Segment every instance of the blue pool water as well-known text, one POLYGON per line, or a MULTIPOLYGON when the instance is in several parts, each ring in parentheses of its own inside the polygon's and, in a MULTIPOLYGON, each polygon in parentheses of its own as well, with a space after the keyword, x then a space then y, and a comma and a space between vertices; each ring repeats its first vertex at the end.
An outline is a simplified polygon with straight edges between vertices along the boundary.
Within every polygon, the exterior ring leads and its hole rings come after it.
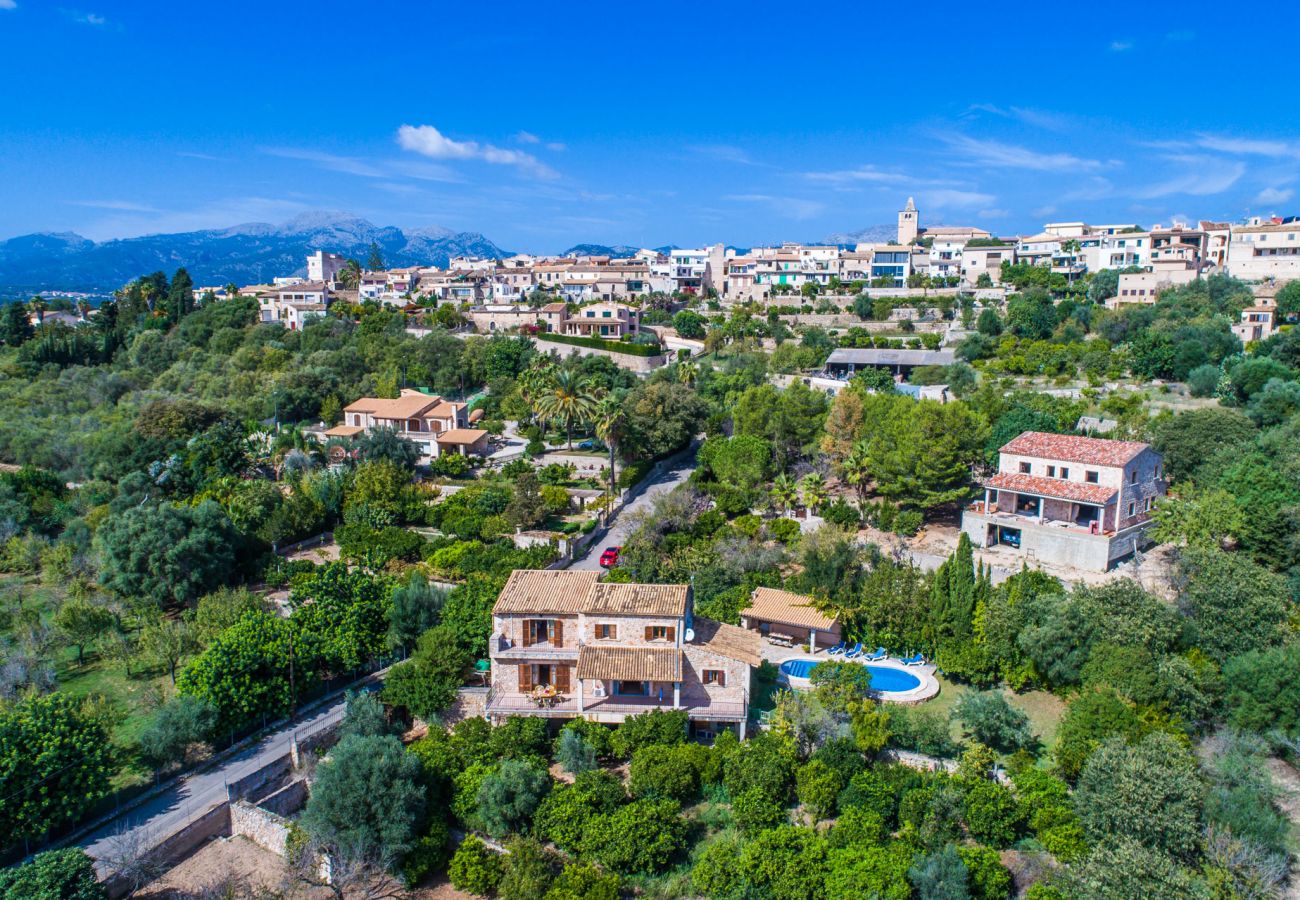
MULTIPOLYGON (((867 664, 866 667, 871 676, 871 686, 873 690, 884 692, 903 692, 912 690, 920 686, 921 682, 914 674, 897 668, 867 664)), ((807 679, 819 662, 809 659, 791 659, 780 663, 780 670, 788 676, 807 679)))

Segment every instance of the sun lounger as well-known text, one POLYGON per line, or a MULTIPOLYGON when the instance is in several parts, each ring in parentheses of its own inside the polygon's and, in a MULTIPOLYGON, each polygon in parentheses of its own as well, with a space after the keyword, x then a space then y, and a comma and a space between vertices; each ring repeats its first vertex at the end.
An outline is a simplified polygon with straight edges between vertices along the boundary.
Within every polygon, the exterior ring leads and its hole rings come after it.
POLYGON ((861 643, 856 643, 854 647, 845 652, 844 657, 847 660, 855 659, 861 656, 863 652, 863 648, 861 643))
POLYGON ((832 656, 844 653, 847 647, 847 643, 842 641, 841 642, 831 647, 827 650, 827 654, 832 656))
POLYGON ((925 659, 923 655, 919 653, 904 659, 901 662, 906 666, 913 666, 925 664, 925 659))
POLYGON ((888 651, 883 647, 878 647, 874 652, 867 654, 864 658, 868 661, 880 661, 888 658, 888 651))

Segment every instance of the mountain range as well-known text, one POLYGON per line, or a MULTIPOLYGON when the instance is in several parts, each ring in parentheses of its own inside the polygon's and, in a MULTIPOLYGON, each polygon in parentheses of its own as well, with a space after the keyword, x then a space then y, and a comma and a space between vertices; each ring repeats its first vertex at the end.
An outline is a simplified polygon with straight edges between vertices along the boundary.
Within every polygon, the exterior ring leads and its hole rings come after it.
POLYGON ((456 232, 436 226, 407 231, 391 226, 376 226, 363 219, 339 213, 308 212, 280 225, 253 222, 229 228, 94 242, 76 233, 37 233, 0 241, 0 296, 18 297, 57 290, 101 294, 111 292, 137 277, 162 269, 170 276, 178 266, 187 268, 196 285, 253 284, 279 276, 305 274, 306 256, 319 249, 342 254, 366 262, 372 242, 378 245, 388 266, 429 265, 445 266, 451 257, 464 255, 498 259, 510 255, 479 232, 456 232))
MULTIPOLYGON (((394 226, 377 226, 364 219, 338 212, 307 212, 279 225, 250 223, 222 229, 155 235, 95 242, 73 232, 31 234, 0 241, 0 298, 24 298, 36 293, 59 291, 107 294, 139 276, 162 270, 170 276, 178 267, 186 267, 196 285, 254 284, 280 276, 305 274, 305 256, 317 250, 339 253, 366 262, 372 242, 379 246, 387 266, 445 265, 452 256, 501 258, 512 255, 479 232, 455 232, 437 225, 408 231, 394 226)), ((895 227, 877 224, 858 231, 830 234, 819 243, 846 245, 893 240, 895 227)), ((567 249, 564 254, 630 257, 640 248, 634 246, 581 243, 567 249)), ((664 253, 676 248, 673 244, 654 249, 664 253)))
POLYGON ((869 226, 858 231, 835 233, 828 235, 819 242, 824 245, 844 245, 851 246, 861 243, 882 243, 894 241, 897 237, 897 226, 883 224, 869 226))

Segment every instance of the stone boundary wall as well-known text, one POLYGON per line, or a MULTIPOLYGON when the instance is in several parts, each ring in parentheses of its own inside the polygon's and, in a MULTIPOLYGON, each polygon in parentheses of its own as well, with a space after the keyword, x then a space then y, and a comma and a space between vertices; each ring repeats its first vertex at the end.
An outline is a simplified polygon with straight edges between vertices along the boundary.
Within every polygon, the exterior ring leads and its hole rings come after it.
POLYGON ((268 792, 268 788, 278 790, 281 782, 288 777, 292 768, 291 756, 286 754, 241 779, 227 783, 227 799, 232 802, 255 797, 268 792))
POLYGON ((544 352, 555 351, 563 358, 574 355, 585 356, 603 356, 610 359, 621 367, 638 374, 647 374, 665 365, 668 359, 664 355, 642 356, 614 352, 601 349, 544 340, 540 334, 533 337, 538 349, 544 352))
POLYGON ((230 805, 230 832, 232 836, 242 836, 263 848, 282 857, 287 854, 287 842, 291 829, 289 820, 281 815, 243 800, 238 800, 230 805))

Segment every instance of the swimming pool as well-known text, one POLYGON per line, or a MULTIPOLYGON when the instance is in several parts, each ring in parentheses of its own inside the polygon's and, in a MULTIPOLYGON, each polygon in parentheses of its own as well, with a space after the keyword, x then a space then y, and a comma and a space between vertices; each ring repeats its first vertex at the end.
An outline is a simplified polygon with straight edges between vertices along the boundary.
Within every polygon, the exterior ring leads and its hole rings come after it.
MULTIPOLYGON (((922 685, 921 679, 911 672, 891 666, 880 666, 864 664, 871 676, 871 689, 884 693, 913 691, 922 685)), ((780 665, 780 671, 788 677, 798 679, 809 679, 812 671, 819 663, 817 660, 806 658, 794 658, 783 661, 780 665)))

